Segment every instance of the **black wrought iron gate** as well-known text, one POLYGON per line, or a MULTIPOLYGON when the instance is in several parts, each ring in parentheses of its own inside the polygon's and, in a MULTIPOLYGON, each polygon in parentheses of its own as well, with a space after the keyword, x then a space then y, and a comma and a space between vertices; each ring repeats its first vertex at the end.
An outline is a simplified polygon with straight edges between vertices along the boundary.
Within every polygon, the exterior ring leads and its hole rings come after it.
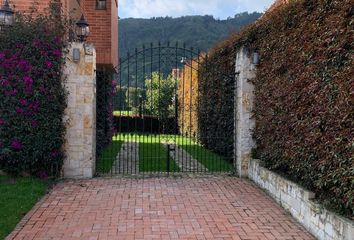
MULTIPOLYGON (((221 123, 209 121, 209 117, 215 112, 217 107, 208 105, 208 92, 213 90, 200 84, 207 75, 209 61, 207 55, 178 43, 173 46, 169 44, 162 46, 160 43, 156 45, 143 46, 141 50, 135 49, 134 53, 128 53, 124 59, 120 59, 113 103, 114 133, 112 141, 99 155, 97 161, 97 174, 137 174, 193 172, 197 173, 224 172, 233 172, 233 163, 234 147, 233 138, 228 134, 220 134, 210 135, 211 129, 223 127, 221 123)), ((233 112, 233 104, 222 106, 223 110, 233 112)), ((223 74, 223 78, 232 78, 235 76, 223 74)))

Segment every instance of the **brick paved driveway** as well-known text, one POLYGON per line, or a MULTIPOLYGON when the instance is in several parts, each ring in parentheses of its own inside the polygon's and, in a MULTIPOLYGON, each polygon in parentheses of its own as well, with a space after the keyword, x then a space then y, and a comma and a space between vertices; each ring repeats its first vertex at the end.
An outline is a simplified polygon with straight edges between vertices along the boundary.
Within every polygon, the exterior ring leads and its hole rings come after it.
POLYGON ((269 197, 247 180, 229 177, 206 177, 204 178, 176 178, 126 179, 99 179, 80 181, 67 181, 57 184, 51 193, 47 196, 27 215, 18 228, 10 235, 9 239, 160 239, 256 239, 264 240, 269 239, 314 239, 269 197))

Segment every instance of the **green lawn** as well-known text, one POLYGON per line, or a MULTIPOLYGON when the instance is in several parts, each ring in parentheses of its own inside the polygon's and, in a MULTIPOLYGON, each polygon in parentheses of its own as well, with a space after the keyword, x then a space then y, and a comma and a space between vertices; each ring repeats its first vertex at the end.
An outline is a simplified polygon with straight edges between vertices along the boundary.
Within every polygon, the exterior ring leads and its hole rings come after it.
POLYGON ((3 239, 14 229, 16 225, 44 194, 45 194, 49 184, 40 180, 32 178, 18 178, 15 183, 8 183, 8 177, 4 176, 0 176, 0 239, 3 239))
POLYGON ((195 159, 205 166, 209 171, 216 172, 231 172, 233 168, 232 164, 227 161, 222 157, 206 149, 202 146, 200 144, 196 143, 190 139, 181 137, 176 139, 177 144, 180 146, 187 152, 195 159))
POLYGON ((138 115, 136 114, 132 111, 123 111, 117 110, 119 111, 114 111, 113 114, 115 116, 131 116, 138 115))
MULTIPOLYGON (((164 136, 160 135, 138 135, 134 134, 130 135, 124 135, 122 134, 115 137, 114 136, 114 140, 132 142, 139 142, 139 172, 165 172, 168 170, 167 148, 160 142, 164 141, 164 136)), ((171 172, 179 172, 180 170, 178 166, 172 158, 170 158, 169 168, 171 172)))
POLYGON ((96 168, 99 173, 108 173, 111 171, 113 164, 114 163, 119 152, 123 143, 123 141, 118 140, 114 140, 109 146, 105 148, 105 149, 99 158, 97 162, 96 160, 96 168))
MULTIPOLYGON (((137 141, 144 144, 139 144, 139 158, 144 160, 139 160, 141 171, 160 171, 158 167, 160 163, 162 166, 162 170, 165 170, 167 165, 167 157, 166 148, 162 146, 161 142, 166 142, 168 141, 176 143, 180 146, 187 152, 195 159, 205 166, 209 171, 218 172, 230 172, 233 168, 232 164, 231 164, 222 157, 204 148, 204 147, 188 138, 177 135, 150 135, 124 134, 120 134, 114 138, 115 140, 135 142, 137 141)), ((170 161, 177 167, 171 166, 171 171, 175 170, 176 171, 180 171, 174 161, 170 161)))

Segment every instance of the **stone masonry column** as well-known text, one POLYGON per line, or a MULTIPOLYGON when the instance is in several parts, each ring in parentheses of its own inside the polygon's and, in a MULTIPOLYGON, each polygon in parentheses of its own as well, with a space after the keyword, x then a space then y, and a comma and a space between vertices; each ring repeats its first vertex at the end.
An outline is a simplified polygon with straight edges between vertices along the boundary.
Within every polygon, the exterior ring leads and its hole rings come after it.
POLYGON ((63 173, 64 178, 92 178, 95 172, 96 140, 96 51, 92 45, 80 43, 72 43, 66 58, 64 74, 66 78, 65 85, 68 91, 68 105, 65 114, 66 128, 66 142, 65 146, 66 154, 66 158, 64 162, 63 173))
POLYGON ((252 117, 253 104, 254 98, 254 86, 248 81, 256 77, 256 68, 252 61, 250 52, 246 48, 242 48, 237 54, 236 59, 236 64, 235 68, 236 74, 235 106, 235 149, 236 147, 235 156, 235 163, 238 175, 241 177, 248 177, 248 165, 251 158, 251 151, 254 146, 254 142, 252 138, 252 131, 255 125, 255 121, 252 117))

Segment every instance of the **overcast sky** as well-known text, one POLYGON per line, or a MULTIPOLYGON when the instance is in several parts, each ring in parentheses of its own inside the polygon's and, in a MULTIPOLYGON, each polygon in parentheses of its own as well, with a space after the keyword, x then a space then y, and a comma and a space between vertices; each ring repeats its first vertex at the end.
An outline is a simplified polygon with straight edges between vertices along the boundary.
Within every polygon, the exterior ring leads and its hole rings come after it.
POLYGON ((263 12, 271 5, 274 0, 119 0, 119 16, 122 18, 134 17, 135 18, 147 18, 164 16, 169 16, 176 17, 190 15, 212 15, 217 18, 224 19, 230 16, 233 16, 237 13, 248 11, 249 12, 255 12, 253 11, 263 12))

